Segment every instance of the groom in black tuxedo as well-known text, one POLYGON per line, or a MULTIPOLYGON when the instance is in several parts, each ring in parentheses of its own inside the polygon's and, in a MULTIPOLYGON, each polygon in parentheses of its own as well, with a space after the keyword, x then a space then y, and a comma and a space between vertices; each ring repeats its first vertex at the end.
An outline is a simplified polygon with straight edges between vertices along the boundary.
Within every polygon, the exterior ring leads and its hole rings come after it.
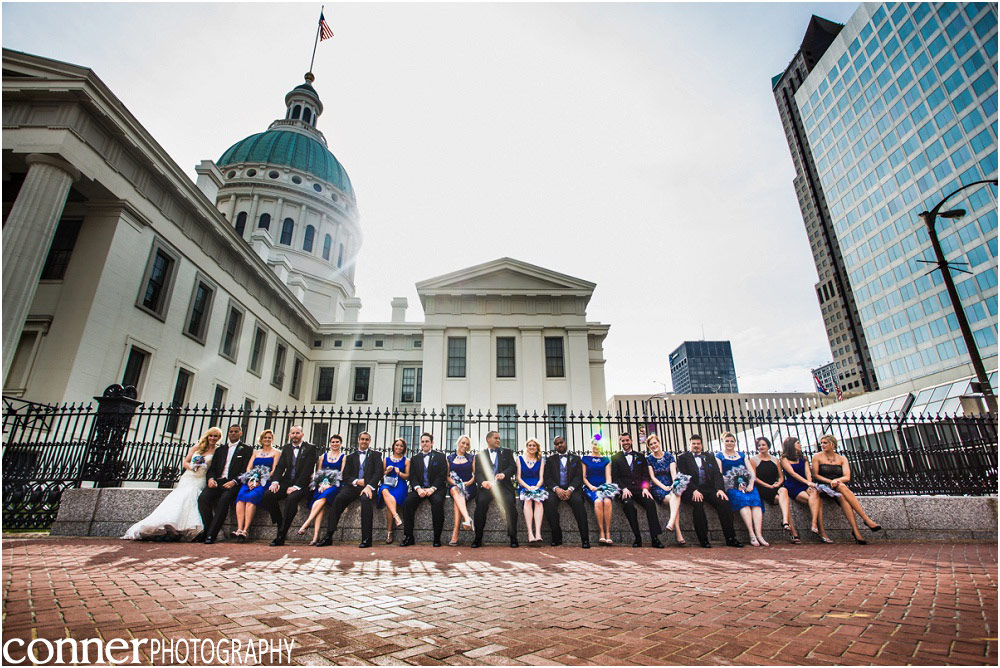
POLYGON ((621 490, 620 500, 626 517, 634 535, 633 547, 642 547, 642 541, 635 504, 643 508, 647 516, 651 538, 651 545, 655 548, 663 548, 663 544, 658 539, 661 529, 656 508, 657 503, 650 491, 649 467, 644 455, 633 451, 630 433, 622 433, 619 437, 620 452, 611 457, 611 468, 612 480, 621 490))
POLYGON ((513 453, 508 449, 500 447, 501 438, 497 431, 489 431, 486 436, 487 448, 480 451, 477 457, 475 471, 475 479, 478 484, 478 491, 474 516, 474 526, 475 538, 470 547, 476 548, 481 547, 489 507, 494 499, 494 494, 498 494, 505 516, 507 529, 511 547, 518 547, 517 532, 517 517, 515 506, 513 482, 517 471, 513 453))
POLYGON ((370 449, 371 437, 368 432, 361 432, 358 436, 358 449, 346 457, 344 465, 341 488, 334 498, 332 508, 328 504, 327 532, 324 538, 316 546, 323 547, 332 545, 332 539, 344 511, 353 501, 361 499, 361 517, 362 539, 359 548, 369 548, 372 544, 373 511, 376 491, 384 474, 384 460, 381 453, 370 449))
POLYGON ((261 499, 261 506, 268 510, 277 528, 277 535, 270 545, 275 546, 284 545, 288 530, 292 524, 301 504, 311 499, 313 491, 309 488, 316 465, 318 455, 316 447, 303 440, 303 431, 301 426, 292 426, 289 431, 289 441, 282 447, 280 456, 271 476, 271 483, 261 499), (279 504, 281 500, 285 501, 283 514, 279 504))
POLYGON ((429 433, 423 433, 420 438, 420 452, 410 459, 409 481, 411 489, 404 502, 404 537, 400 546, 409 546, 415 544, 413 533, 417 508, 422 501, 428 500, 431 505, 433 532, 433 547, 441 547, 441 535, 444 524, 444 503, 446 495, 446 483, 448 468, 448 463, 444 454, 433 449, 433 436, 429 433))
POLYGON ((583 465, 580 457, 568 452, 566 441, 561 435, 553 440, 554 453, 545 460, 544 471, 544 485, 550 494, 544 504, 544 515, 548 520, 553 548, 562 544, 562 534, 559 515, 559 501, 568 503, 574 515, 580 533, 582 549, 590 548, 588 522, 583 499, 583 465))
POLYGON ((718 516, 728 546, 740 548, 744 546, 736 539, 733 526, 732 513, 724 487, 724 480, 715 456, 702 451, 702 440, 700 435, 694 433, 689 439, 689 451, 682 454, 677 458, 677 471, 692 477, 680 500, 692 505, 694 527, 702 547, 709 548, 707 520, 704 507, 707 502, 714 507, 718 516))
POLYGON ((237 423, 229 426, 227 443, 217 446, 206 474, 207 484, 198 499, 198 506, 204 529, 192 542, 213 543, 226 520, 229 509, 234 503, 241 486, 236 478, 245 472, 254 448, 242 442, 242 428, 237 423))

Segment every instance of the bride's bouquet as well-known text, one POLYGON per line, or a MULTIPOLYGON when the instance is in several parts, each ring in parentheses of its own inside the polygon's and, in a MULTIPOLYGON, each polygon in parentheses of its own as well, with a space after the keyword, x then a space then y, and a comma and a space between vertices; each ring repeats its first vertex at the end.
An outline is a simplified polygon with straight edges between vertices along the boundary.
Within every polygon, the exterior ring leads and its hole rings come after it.
POLYGON ((253 489, 259 486, 263 486, 268 481, 270 474, 270 467, 259 465, 242 474, 238 477, 238 481, 247 485, 249 489, 253 489))
POLYGON ((736 466, 727 471, 724 476, 725 486, 727 490, 736 489, 740 491, 745 491, 745 487, 750 484, 751 479, 751 475, 745 466, 736 466))
POLYGON ((310 484, 310 489, 315 491, 324 492, 331 487, 340 486, 342 479, 342 471, 334 469, 322 469, 315 473, 310 484))
POLYGON ((604 483, 597 487, 596 496, 599 499, 612 499, 620 493, 620 487, 614 483, 604 483))
POLYGON ((681 496, 688 486, 691 480, 691 476, 683 473, 678 473, 674 479, 670 491, 677 496, 681 496))
POLYGON ((191 465, 192 471, 198 471, 202 469, 206 469, 207 465, 206 460, 204 456, 200 454, 196 454, 192 456, 191 465))

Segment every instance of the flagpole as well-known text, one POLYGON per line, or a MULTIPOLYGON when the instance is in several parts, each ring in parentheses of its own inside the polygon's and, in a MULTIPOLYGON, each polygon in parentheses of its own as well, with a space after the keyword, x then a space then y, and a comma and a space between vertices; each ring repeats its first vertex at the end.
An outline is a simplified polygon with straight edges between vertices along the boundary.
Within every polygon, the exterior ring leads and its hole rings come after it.
MULTIPOLYGON (((309 70, 310 73, 312 73, 315 57, 317 47, 320 35, 321 27, 320 23, 318 21, 316 34, 314 42, 314 48, 312 54, 309 70)), ((325 8, 325 6, 321 6, 321 18, 323 15, 323 11, 325 8)))

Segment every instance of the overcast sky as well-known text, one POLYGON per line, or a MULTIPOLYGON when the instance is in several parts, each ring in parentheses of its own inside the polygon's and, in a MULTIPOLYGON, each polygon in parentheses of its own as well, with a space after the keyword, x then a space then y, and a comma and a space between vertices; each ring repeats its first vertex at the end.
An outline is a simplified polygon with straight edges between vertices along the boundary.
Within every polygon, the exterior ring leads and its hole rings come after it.
MULTIPOLYGON (((414 282, 507 255, 597 283, 588 318, 612 325, 605 346, 608 395, 669 390, 668 353, 686 339, 731 339, 742 392, 812 391, 809 369, 832 359, 814 291, 816 274, 792 184, 794 173, 769 81, 786 67, 801 41, 811 13, 844 23, 857 3, 785 4, 328 4, 324 13, 336 36, 319 44, 314 71, 325 109, 318 125, 355 185, 365 238, 355 277, 364 321, 389 320, 391 297, 409 297, 408 321, 423 319, 414 282)), ((227 147, 284 115, 283 95, 302 80, 312 49, 320 4, 3 4, 3 46, 93 68, 191 178, 200 159, 217 159, 227 147)))

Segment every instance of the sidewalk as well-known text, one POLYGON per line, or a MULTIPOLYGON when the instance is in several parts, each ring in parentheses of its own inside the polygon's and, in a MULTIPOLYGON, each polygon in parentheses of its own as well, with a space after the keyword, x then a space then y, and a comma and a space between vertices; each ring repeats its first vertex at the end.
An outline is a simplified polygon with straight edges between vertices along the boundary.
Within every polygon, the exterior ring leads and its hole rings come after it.
POLYGON ((669 548, 487 547, 482 549, 381 546, 361 551, 353 544, 323 548, 283 547, 225 542, 211 546, 80 538, 5 538, 3 542, 3 638, 187 638, 294 639, 294 664, 530 665, 735 664, 997 664, 997 545, 986 543, 902 543, 777 545, 771 548, 669 548))

